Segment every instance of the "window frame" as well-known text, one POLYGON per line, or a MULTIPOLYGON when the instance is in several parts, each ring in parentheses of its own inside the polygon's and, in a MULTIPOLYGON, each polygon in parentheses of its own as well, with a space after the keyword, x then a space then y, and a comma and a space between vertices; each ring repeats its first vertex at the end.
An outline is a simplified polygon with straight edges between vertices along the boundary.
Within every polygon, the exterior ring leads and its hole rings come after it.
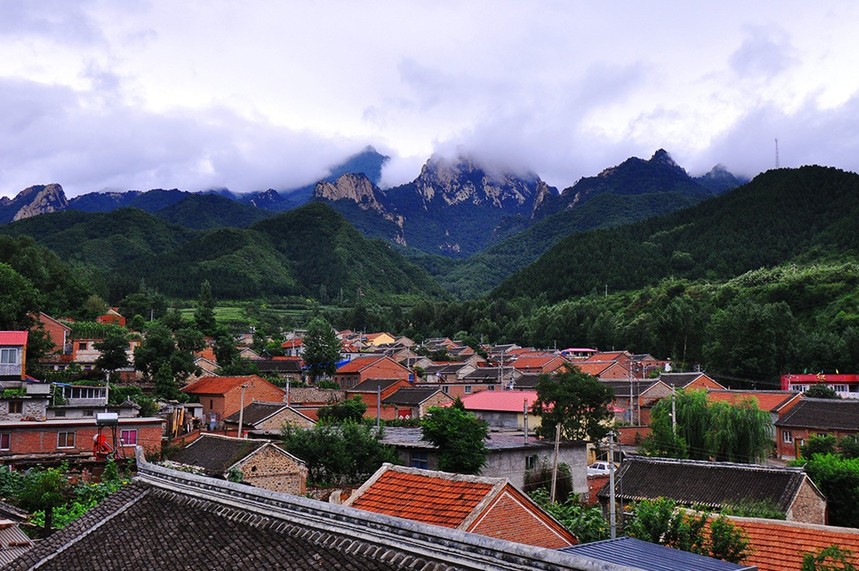
POLYGON ((19 400, 10 400, 7 405, 7 409, 9 414, 23 414, 23 401, 19 400))
POLYGON ((121 446, 125 446, 132 447, 138 445, 139 436, 139 432, 137 428, 126 428, 120 430, 120 438, 121 446), (134 436, 131 442, 126 438, 126 434, 134 436))
POLYGON ((4 347, 0 349, 0 364, 5 365, 15 365, 20 364, 19 354, 21 350, 16 347, 4 347), (11 360, 8 361, 9 357, 4 358, 4 355, 11 355, 11 360))
POLYGON ((74 431, 61 431, 57 433, 57 449, 74 449, 76 446, 76 435, 74 431), (61 446, 61 441, 65 443, 61 446), (70 438, 71 442, 69 445, 69 439, 70 438))
POLYGON ((427 450, 411 450, 409 457, 409 466, 414 468, 425 469, 429 469, 429 455, 427 450))
POLYGON ((782 433, 782 442, 788 444, 792 444, 794 441, 792 431, 788 430, 783 430, 782 433))
POLYGON ((0 451, 11 451, 11 432, 0 432, 0 451))

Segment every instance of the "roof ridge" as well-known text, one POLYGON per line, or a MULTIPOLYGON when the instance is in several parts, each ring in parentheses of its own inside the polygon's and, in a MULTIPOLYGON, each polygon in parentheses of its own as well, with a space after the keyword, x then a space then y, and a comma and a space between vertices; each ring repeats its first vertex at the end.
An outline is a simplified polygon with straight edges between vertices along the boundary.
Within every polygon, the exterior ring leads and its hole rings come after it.
POLYGON ((694 465, 717 468, 722 467, 734 468, 758 471, 768 471, 780 473, 805 473, 802 467, 777 466, 754 464, 749 464, 734 462, 723 462, 704 460, 653 457, 640 455, 630 455, 626 461, 686 465, 694 465))

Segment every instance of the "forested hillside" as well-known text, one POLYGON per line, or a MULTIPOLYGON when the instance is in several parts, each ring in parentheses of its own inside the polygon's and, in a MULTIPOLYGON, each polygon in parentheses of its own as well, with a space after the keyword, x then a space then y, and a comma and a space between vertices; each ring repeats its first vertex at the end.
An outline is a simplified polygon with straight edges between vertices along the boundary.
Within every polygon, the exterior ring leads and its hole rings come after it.
POLYGON ((545 295, 549 301, 557 301, 607 288, 611 291, 637 289, 670 277, 698 280, 724 281, 750 270, 791 262, 804 263, 855 255, 859 250, 859 176, 830 168, 811 166, 793 170, 785 169, 770 171, 757 177, 749 184, 689 209, 621 228, 571 236, 558 243, 534 264, 509 278, 493 292, 493 296, 508 297, 545 295))

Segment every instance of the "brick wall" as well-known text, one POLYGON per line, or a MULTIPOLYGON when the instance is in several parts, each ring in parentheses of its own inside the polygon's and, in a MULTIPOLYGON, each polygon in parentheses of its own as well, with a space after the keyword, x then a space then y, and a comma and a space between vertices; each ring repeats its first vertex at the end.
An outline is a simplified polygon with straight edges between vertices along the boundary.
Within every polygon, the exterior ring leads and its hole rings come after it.
MULTIPOLYGON (((0 426, 0 432, 10 433, 10 450, 2 451, 2 455, 55 453, 60 454, 91 454, 93 450, 94 438, 99 432, 94 420, 91 424, 73 423, 27 423, 0 426), (58 436, 64 432, 63 440, 58 436), (60 443, 67 445, 60 447, 60 443)), ((117 440, 119 440, 122 430, 137 430, 137 445, 143 446, 147 453, 159 453, 161 449, 163 422, 149 419, 137 422, 121 423, 117 428, 117 440)), ((134 443, 123 447, 126 456, 134 457, 134 443)), ((113 433, 107 428, 102 432, 107 438, 108 442, 113 443, 113 433)))
POLYGON ((556 549, 567 547, 576 543, 572 535, 555 523, 535 506, 517 494, 512 493, 509 489, 504 489, 499 496, 470 527, 467 531, 491 537, 545 548, 556 549))

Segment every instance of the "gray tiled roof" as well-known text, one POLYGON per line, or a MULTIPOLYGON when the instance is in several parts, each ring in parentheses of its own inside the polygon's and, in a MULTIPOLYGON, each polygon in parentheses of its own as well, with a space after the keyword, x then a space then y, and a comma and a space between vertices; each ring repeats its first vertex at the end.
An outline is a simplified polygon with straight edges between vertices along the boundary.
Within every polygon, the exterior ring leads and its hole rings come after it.
POLYGON ((174 462, 203 468, 206 474, 214 476, 223 475, 229 468, 269 442, 265 440, 253 440, 230 438, 215 435, 203 434, 196 440, 174 454, 169 459, 174 462))
POLYGON ((398 379, 368 379, 346 391, 350 393, 355 392, 370 392, 374 393, 380 390, 384 390, 392 385, 399 383, 402 379, 396 378, 398 379))
POLYGON ((417 406, 429 398, 440 390, 438 387, 415 387, 413 388, 401 388, 391 395, 383 400, 383 404, 390 404, 410 406, 417 406))
POLYGON ((7 567, 12 571, 36 569, 45 571, 122 570, 155 569, 160 571, 214 569, 393 571, 403 569, 422 571, 470 570, 547 571, 551 570, 622 571, 630 567, 601 563, 583 556, 518 544, 289 495, 175 471, 149 464, 138 454, 138 475, 134 483, 114 494, 78 520, 50 536, 7 567))
MULTIPOLYGON (((242 420, 246 425, 251 426, 257 424, 288 406, 284 403, 260 402, 253 402, 245 407, 242 416, 242 420)), ((223 419, 225 422, 236 423, 239 421, 240 412, 237 412, 223 419)))
POLYGON ((777 427, 794 428, 810 428, 822 430, 832 430, 859 431, 859 400, 853 399, 812 399, 804 397, 780 419, 774 423, 777 427))
MULTIPOLYGON (((601 381, 601 383, 608 386, 614 391, 615 397, 628 397, 630 392, 630 381, 625 380, 617 381, 611 380, 613 381, 601 381)), ((633 395, 636 397, 654 385, 659 381, 653 380, 642 381, 638 380, 634 380, 631 384, 632 384, 633 395)))
MULTIPOLYGON (((801 468, 786 468, 756 465, 641 457, 635 456, 627 459, 618 472, 615 483, 616 497, 626 500, 654 499, 663 497, 672 499, 683 505, 700 505, 715 508, 738 503, 768 501, 783 511, 787 511, 806 478, 801 468)), ((597 495, 602 499, 608 498, 609 486, 605 485, 597 495)))
POLYGON ((562 549, 561 551, 585 555, 603 561, 632 566, 643 571, 736 571, 753 570, 757 567, 732 563, 628 537, 620 538, 581 544, 562 549))

